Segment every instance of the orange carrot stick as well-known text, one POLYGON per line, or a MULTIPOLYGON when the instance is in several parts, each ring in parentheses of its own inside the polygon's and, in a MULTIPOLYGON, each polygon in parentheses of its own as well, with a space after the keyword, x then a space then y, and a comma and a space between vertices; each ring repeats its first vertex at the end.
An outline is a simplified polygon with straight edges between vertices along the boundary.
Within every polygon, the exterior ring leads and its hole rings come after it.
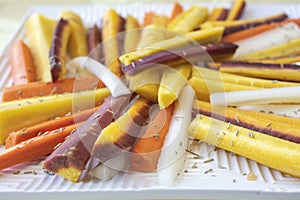
POLYGON ((11 75, 13 79, 13 84, 16 85, 23 84, 36 81, 37 77, 36 76, 36 68, 34 64, 33 58, 31 54, 30 50, 27 46, 23 41, 19 40, 12 44, 11 48, 10 49, 10 56, 9 60, 11 68, 11 75))
POLYGON ((72 131, 76 129, 76 125, 74 124, 65 127, 48 133, 44 133, 44 134, 25 141, 5 150, 5 151, 0 154, 0 170, 19 164, 24 162, 33 160, 49 154, 54 151, 54 150, 60 143, 64 142, 65 138, 70 135, 72 131))
POLYGON ((265 24, 248 29, 247 29, 229 34, 223 37, 223 42, 235 42, 243 39, 248 38, 261 33, 275 28, 282 25, 292 22, 296 23, 299 27, 300 25, 300 18, 296 18, 298 19, 291 19, 285 20, 282 22, 275 23, 271 24, 265 24))
POLYGON ((155 16, 155 13, 153 12, 146 12, 144 16, 144 26, 146 26, 150 24, 152 24, 153 20, 155 16))
POLYGON ((182 5, 177 2, 175 2, 173 6, 172 13, 171 12, 170 22, 172 20, 183 11, 183 9, 182 5))
POLYGON ((131 157, 131 164, 130 169, 134 171, 145 172, 154 172, 157 168, 157 163, 160 155, 160 151, 164 143, 164 140, 169 128, 173 113, 174 109, 174 103, 165 109, 161 109, 156 116, 153 121, 151 121, 145 133, 142 138, 138 141, 133 150, 133 154, 131 157))
POLYGON ((74 124, 75 122, 78 123, 82 122, 86 120, 95 112, 97 108, 92 108, 72 115, 51 120, 26 128, 24 128, 18 131, 14 132, 12 132, 6 140, 5 142, 6 148, 9 148, 22 142, 29 139, 34 137, 44 132, 50 132, 59 128, 74 124))
POLYGON ((16 85, 4 88, 2 96, 2 101, 5 102, 14 100, 34 97, 43 96, 54 94, 57 94, 73 92, 73 89, 76 89, 76 91, 80 91, 93 90, 97 85, 97 88, 101 88, 106 86, 102 82, 97 79, 93 77, 83 77, 79 79, 71 78, 60 79, 54 83, 48 82, 49 83, 41 82, 36 82, 25 84, 20 85, 16 85))

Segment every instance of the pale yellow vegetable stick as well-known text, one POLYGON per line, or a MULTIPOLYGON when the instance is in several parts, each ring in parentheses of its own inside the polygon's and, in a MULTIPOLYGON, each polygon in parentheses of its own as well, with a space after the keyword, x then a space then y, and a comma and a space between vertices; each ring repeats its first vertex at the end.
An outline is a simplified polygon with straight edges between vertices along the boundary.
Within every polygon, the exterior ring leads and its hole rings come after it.
POLYGON ((103 19, 102 35, 102 39, 103 43, 102 47, 105 60, 105 64, 109 69, 111 71, 116 75, 121 78, 122 74, 120 63, 118 58, 120 55, 120 46, 119 44, 120 40, 115 36, 122 31, 124 21, 123 20, 119 14, 114 10, 113 9, 109 9, 109 10, 105 12, 103 19))
POLYGON ((206 80, 206 79, 218 81, 240 85, 255 87, 262 88, 273 88, 291 86, 295 86, 300 85, 300 83, 292 82, 278 81, 262 79, 244 76, 233 74, 218 71, 202 67, 196 67, 194 66, 192 70, 192 76, 195 77, 206 80))
POLYGON ((65 10, 61 12, 60 16, 64 19, 68 20, 71 26, 71 35, 70 40, 68 43, 68 50, 72 57, 85 56, 89 55, 88 54, 87 36, 86 31, 80 16, 73 12, 69 10, 65 10))
POLYGON ((221 40, 223 35, 224 29, 223 27, 213 27, 215 28, 206 29, 195 31, 190 32, 185 35, 190 38, 196 41, 200 44, 217 43, 219 43, 221 40))
POLYGON ((197 115, 190 125, 188 131, 191 137, 204 141, 210 144, 253 160, 269 167, 291 175, 293 176, 300 177, 300 145, 296 143, 291 142, 271 136, 257 132, 235 125, 228 125, 228 123, 215 119, 201 115, 197 115))
POLYGON ((173 103, 178 97, 182 89, 185 85, 186 84, 191 72, 192 67, 189 63, 184 65, 180 65, 170 69, 163 73, 160 83, 159 89, 158 92, 158 100, 159 104, 162 109, 167 107, 173 103))
POLYGON ((202 22, 207 18, 208 13, 208 9, 205 7, 196 6, 192 6, 192 7, 181 13, 174 19, 169 23, 168 28, 174 31, 182 33, 187 33, 194 30, 195 28, 199 27, 202 22))
POLYGON ((242 63, 236 65, 232 64, 228 65, 224 63, 223 62, 220 68, 220 71, 223 72, 241 75, 251 77, 268 79, 273 80, 292 81, 296 82, 300 82, 300 75, 299 66, 290 64, 268 64, 256 65, 260 67, 250 67, 246 65, 248 64, 242 63))
POLYGON ((170 38, 176 35, 176 33, 167 29, 162 27, 155 24, 150 24, 143 28, 140 41, 137 48, 138 50, 143 48, 148 47, 156 43, 170 38))
POLYGON ((169 18, 167 16, 163 15, 155 15, 153 19, 153 22, 151 22, 155 25, 166 28, 168 23, 169 23, 169 18))
POLYGON ((57 21, 47 18, 42 15, 38 14, 33 14, 27 21, 25 25, 26 31, 26 37, 28 38, 29 46, 35 62, 37 79, 39 81, 48 82, 52 82, 52 79, 50 71, 49 52, 53 34, 57 21))
POLYGON ((298 55, 294 55, 296 56, 288 57, 290 56, 277 58, 271 59, 264 59, 260 60, 260 62, 265 63, 276 64, 280 64, 295 63, 300 61, 300 56, 298 55))
POLYGON ((129 89, 151 101, 157 103, 158 101, 158 94, 159 86, 161 79, 162 73, 161 69, 151 68, 147 70, 130 77, 129 82, 129 89))
POLYGON ((138 44, 140 39, 140 32, 139 30, 140 26, 136 18, 133 17, 129 15, 128 17, 127 15, 125 26, 126 34, 125 32, 124 47, 124 52, 127 53, 131 52, 132 51, 136 50, 138 44))
POLYGON ((203 79, 196 77, 191 77, 188 82, 191 85, 195 92, 198 100, 206 101, 209 102, 210 94, 218 92, 223 92, 246 90, 253 90, 260 89, 260 88, 242 85, 233 84, 233 83, 222 82, 214 80, 208 79, 203 79))

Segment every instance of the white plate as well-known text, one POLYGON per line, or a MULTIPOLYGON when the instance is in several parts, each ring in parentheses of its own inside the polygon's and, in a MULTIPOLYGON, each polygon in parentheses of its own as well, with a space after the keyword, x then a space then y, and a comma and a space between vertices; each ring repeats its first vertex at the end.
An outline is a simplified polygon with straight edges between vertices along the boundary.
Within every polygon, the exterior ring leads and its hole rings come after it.
MULTIPOLYGON (((205 144, 192 145, 192 150, 205 156, 203 159, 194 159, 194 155, 188 154, 185 166, 186 173, 182 173, 179 178, 179 182, 173 187, 165 187, 157 183, 155 174, 120 174, 116 176, 111 180, 105 182, 96 180, 74 184, 59 177, 46 175, 42 170, 41 163, 35 162, 26 163, 0 172, 0 199, 63 199, 121 199, 242 199, 264 199, 268 198, 299 199, 300 195, 300 179, 295 178, 288 176, 240 156, 234 155, 219 149, 215 151, 211 150, 213 148, 205 144), (245 175, 251 171, 255 173, 257 180, 253 181, 248 181, 245 175), (204 163, 208 158, 214 158, 212 162, 204 163), (198 168, 192 167, 196 161, 198 168), (16 171, 20 171, 20 174, 12 174, 16 171), (211 172, 205 173, 211 168, 211 172)), ((161 14, 171 12, 172 4, 126 4, 122 5, 74 6, 33 7, 29 10, 21 22, 20 26, 2 53, 0 59, 0 88, 11 84, 11 79, 9 76, 8 51, 9 44, 13 41, 19 39, 25 39, 24 24, 29 15, 38 11, 49 17, 56 18, 61 10, 66 8, 71 9, 78 13, 83 19, 87 27, 93 25, 96 21, 99 25, 102 14, 111 6, 124 16, 130 14, 142 20, 144 11, 154 11, 161 14)), ((300 17, 300 5, 283 4, 269 5, 259 4, 261 5, 247 5, 244 17, 248 18, 261 17, 282 12, 286 12, 291 17, 300 17)), ((215 4, 205 5, 212 8, 215 4)))

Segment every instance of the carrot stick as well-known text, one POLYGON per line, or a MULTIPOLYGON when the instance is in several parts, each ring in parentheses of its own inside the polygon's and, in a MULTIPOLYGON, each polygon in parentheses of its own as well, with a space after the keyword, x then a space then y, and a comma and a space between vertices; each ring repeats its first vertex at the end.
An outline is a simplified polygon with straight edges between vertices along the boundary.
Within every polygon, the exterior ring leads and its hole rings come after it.
POLYGON ((223 42, 235 42, 261 33, 275 28, 282 25, 292 22, 296 23, 299 27, 300 25, 300 18, 296 18, 298 19, 291 19, 285 20, 282 22, 275 23, 271 24, 265 24, 255 27, 248 29, 247 29, 229 34, 223 37, 223 42))
POLYGON ((44 133, 44 134, 25 141, 5 150, 5 151, 0 154, 0 170, 31 160, 40 158, 41 157, 50 154, 60 143, 64 142, 65 138, 70 135, 72 131, 76 129, 76 125, 74 124, 62 128, 60 131, 60 129, 53 131, 49 133, 44 133))
POLYGON ((21 40, 19 40, 12 44, 11 48, 10 49, 10 56, 9 60, 11 68, 11 77, 12 75, 14 85, 24 84, 27 83, 36 81, 37 77, 36 76, 36 68, 34 64, 33 58, 31 54, 30 50, 25 43, 21 40))
POLYGON ((284 64, 300 62, 300 55, 294 55, 296 56, 288 57, 290 56, 285 57, 281 57, 269 59, 263 59, 259 61, 263 63, 278 64, 284 64))
POLYGON ((97 79, 93 77, 83 77, 79 79, 71 78, 60 79, 54 83, 50 82, 47 83, 43 82, 36 82, 25 84, 20 85, 16 85, 4 88, 2 96, 2 101, 5 102, 14 100, 34 97, 51 95, 54 94, 60 94, 64 93, 73 92, 73 89, 76 89, 76 91, 82 91, 91 90, 95 88, 97 83, 97 88, 101 88, 106 86, 102 82, 97 79))
POLYGON ((153 19, 152 24, 157 25, 159 27, 167 27, 167 26, 169 22, 170 21, 168 17, 164 15, 155 15, 153 19))
POLYGON ((146 26, 150 24, 152 24, 153 20, 155 16, 155 13, 153 12, 146 12, 144 16, 144 26, 146 26))
POLYGON ((235 0, 233 3, 229 12, 226 19, 228 21, 236 20, 240 18, 245 8, 246 4, 245 0, 235 0))
POLYGON ((100 61, 101 57, 101 53, 99 44, 101 41, 101 32, 95 24, 89 31, 87 36, 88 42, 88 51, 90 55, 89 56, 94 59, 98 61, 100 61))
POLYGON ((171 12, 170 22, 172 20, 183 11, 183 9, 182 5, 177 2, 175 2, 173 6, 172 13, 171 12))
POLYGON ((96 110, 98 108, 92 108, 72 115, 51 120, 26 128, 24 128, 18 131, 14 132, 12 132, 6 140, 5 142, 6 148, 9 148, 22 142, 29 139, 34 137, 44 132, 50 132, 57 129, 74 124, 75 122, 78 123, 87 120, 89 116, 93 114, 96 110))
POLYGON ((226 19, 229 12, 229 10, 225 8, 221 7, 214 7, 210 14, 209 15, 207 19, 207 21, 215 21, 224 20, 226 19))
POLYGON ((131 164, 130 168, 134 171, 147 172, 152 172, 156 170, 158 161, 160 155, 160 151, 164 143, 164 140, 169 128, 171 120, 173 115, 174 107, 174 103, 165 109, 161 109, 158 113, 154 119, 149 125, 145 133, 142 138, 138 141, 133 150, 133 154, 131 158, 131 164))

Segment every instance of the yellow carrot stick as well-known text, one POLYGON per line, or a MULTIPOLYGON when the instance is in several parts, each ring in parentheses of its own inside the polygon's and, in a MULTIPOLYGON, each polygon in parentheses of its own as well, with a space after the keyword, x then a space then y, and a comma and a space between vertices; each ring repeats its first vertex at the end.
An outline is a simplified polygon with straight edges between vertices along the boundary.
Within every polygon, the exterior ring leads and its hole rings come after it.
POLYGON ((161 79, 159 88, 158 93, 158 100, 160 107, 161 108, 165 108, 172 104, 178 97, 182 89, 185 85, 190 75, 191 69, 192 68, 190 64, 185 64, 187 65, 183 65, 175 66, 173 70, 171 68, 165 72, 163 74, 161 79))
POLYGON ((36 68, 36 75, 38 81, 48 82, 52 82, 52 79, 50 71, 49 52, 53 33, 56 25, 56 21, 39 14, 33 14, 27 21, 25 25, 26 31, 26 35, 29 43, 29 47, 33 56, 36 68))
POLYGON ((127 53, 131 52, 132 51, 136 50, 138 44, 140 39, 140 35, 139 28, 140 26, 136 18, 133 17, 129 15, 126 19, 125 30, 126 30, 124 42, 124 52, 127 53))
POLYGON ((300 69, 299 65, 293 64, 273 64, 254 62, 222 62, 221 66, 220 67, 220 71, 223 72, 235 74, 252 77, 259 78, 269 79, 273 80, 292 81, 299 82, 300 80, 300 73, 299 69, 300 69))
POLYGON ((193 108, 196 113, 200 113, 207 116, 212 116, 220 120, 224 120, 229 123, 256 131, 276 137, 280 138, 285 139, 292 142, 300 143, 300 119, 291 118, 277 115, 264 113, 260 112, 243 110, 232 107, 230 107, 211 105, 210 103, 201 101, 195 101, 193 107, 193 108))
POLYGON ((288 57, 283 57, 271 59, 263 59, 259 61, 263 63, 276 64, 284 64, 295 63, 300 61, 300 56, 298 55, 294 55, 296 56, 288 57))
POLYGON ((206 7, 192 6, 192 7, 181 13, 174 19, 168 24, 168 28, 174 31, 182 33, 187 33, 191 31, 200 26, 200 25, 206 18, 208 13, 208 9, 206 7))
POLYGON ((115 10, 111 9, 109 9, 109 10, 105 12, 103 19, 102 35, 103 47, 102 47, 105 60, 105 64, 109 69, 111 71, 120 78, 122 74, 120 63, 118 57, 120 56, 119 45, 120 42, 116 36, 116 35, 122 31, 124 23, 124 21, 121 17, 115 10), (108 40, 110 41, 105 41, 108 40))
POLYGON ((221 39, 223 34, 224 28, 220 27, 216 27, 208 29, 207 29, 190 32, 185 35, 180 35, 167 39, 161 41, 148 46, 146 48, 142 48, 127 54, 125 54, 119 57, 120 60, 123 64, 128 65, 132 62, 155 53, 165 50, 173 49, 190 45, 191 42, 197 42, 200 44, 216 43, 220 42, 221 39))
POLYGON ((155 15, 153 19, 153 22, 151 22, 155 25, 159 25, 158 26, 166 28, 169 22, 169 18, 167 16, 163 15, 155 15))
POLYGON ((68 50, 70 53, 72 57, 85 56, 87 56, 88 52, 87 35, 82 21, 80 16, 73 12, 69 10, 63 10, 60 15, 62 18, 68 20, 71 26, 71 33, 70 42, 68 42, 68 50))
POLYGON ((222 82, 230 83, 234 84, 247 86, 261 88, 274 88, 278 87, 295 86, 300 85, 300 83, 292 82, 279 81, 269 80, 257 78, 250 77, 233 74, 218 71, 202 67, 193 67, 192 72, 192 76, 195 77, 206 80, 206 79, 211 80, 222 82))
POLYGON ((201 115, 197 115, 197 116, 190 125, 188 129, 190 136, 216 146, 240 155, 272 168, 291 175, 293 176, 300 177, 300 145, 298 144, 250 130, 236 125, 231 125, 228 129, 228 123, 215 119, 201 115))
POLYGON ((48 120, 54 117, 61 117, 68 113, 73 111, 73 109, 77 110, 82 110, 87 109, 93 107, 98 104, 103 102, 105 98, 109 95, 109 91, 107 88, 103 88, 93 91, 87 91, 79 93, 71 94, 54 95, 50 96, 42 97, 38 97, 7 102, 0 104, 0 144, 3 144, 5 140, 10 132, 18 130, 28 126, 34 125, 48 120))
POLYGON ((196 77, 191 77, 188 82, 191 85, 195 92, 198 100, 206 101, 209 102, 211 92, 212 93, 228 91, 228 92, 231 91, 250 90, 255 90, 260 88, 258 88, 249 86, 233 84, 233 83, 222 82, 214 80, 207 79, 203 79, 196 77))
POLYGON ((229 11, 228 15, 226 19, 228 21, 239 19, 244 9, 246 4, 244 0, 235 0, 230 11, 229 11))
POLYGON ((144 48, 146 48, 156 43, 170 38, 174 36, 175 36, 176 33, 167 29, 162 27, 155 24, 150 24, 143 28, 141 35, 141 38, 138 44, 137 49, 138 50, 144 48))
POLYGON ((225 20, 228 14, 228 10, 222 7, 214 7, 210 14, 209 15, 207 19, 207 21, 214 21, 225 20))

